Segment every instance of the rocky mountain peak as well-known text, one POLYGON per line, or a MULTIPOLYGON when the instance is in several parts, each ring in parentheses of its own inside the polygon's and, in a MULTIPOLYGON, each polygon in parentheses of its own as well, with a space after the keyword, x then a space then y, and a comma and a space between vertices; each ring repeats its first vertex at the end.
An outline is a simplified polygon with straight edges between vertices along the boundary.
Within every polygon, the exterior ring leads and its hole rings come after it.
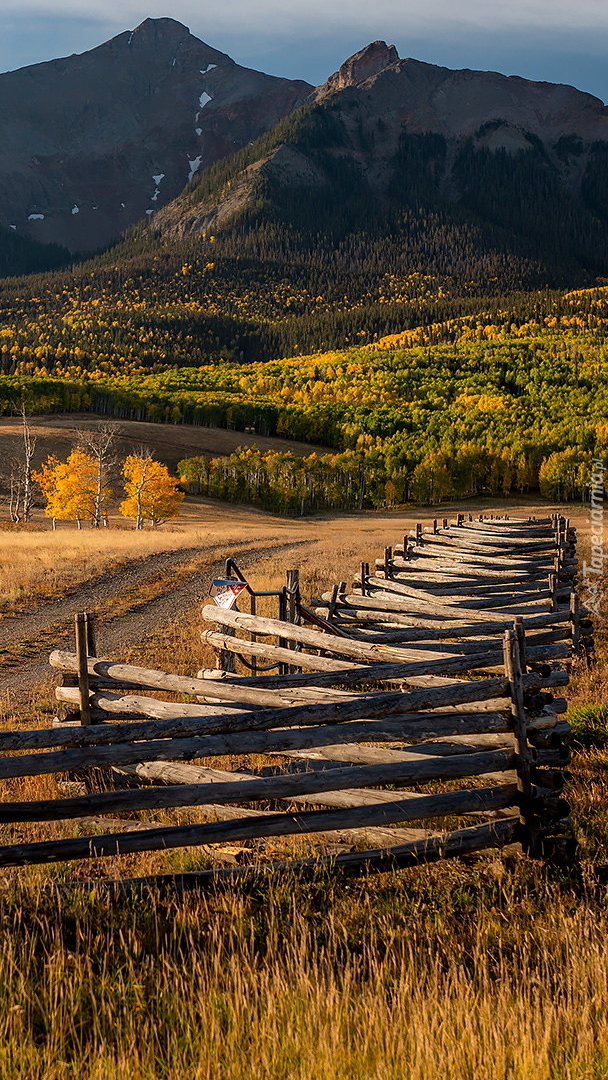
POLYGON ((180 22, 168 17, 160 18, 147 18, 140 23, 131 33, 134 38, 147 38, 150 42, 162 38, 166 40, 171 39, 179 39, 190 35, 189 28, 180 22))
POLYGON ((193 36, 185 25, 171 18, 147 19, 134 29, 125 31, 86 53, 0 74, 0 226, 41 243, 58 243, 74 251, 85 251, 106 245, 137 220, 150 216, 180 193, 186 184, 209 165, 250 143, 308 99, 313 89, 308 83, 272 77, 237 65, 231 58, 193 36))
POLYGON ((322 94, 335 92, 352 86, 356 86, 377 74, 390 65, 399 61, 399 55, 394 45, 388 46, 385 41, 378 40, 373 42, 346 60, 337 72, 331 76, 320 89, 322 94))

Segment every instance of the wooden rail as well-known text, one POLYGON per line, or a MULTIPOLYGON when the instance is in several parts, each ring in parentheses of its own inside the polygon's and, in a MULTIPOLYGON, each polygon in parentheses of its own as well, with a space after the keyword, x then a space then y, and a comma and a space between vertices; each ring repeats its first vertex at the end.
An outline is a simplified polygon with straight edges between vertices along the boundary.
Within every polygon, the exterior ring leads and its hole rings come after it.
MULTIPOLYGON (((202 640, 216 651, 218 668, 187 677, 98 658, 91 617, 76 616, 76 652, 54 651, 49 660, 62 679, 55 694, 64 712, 51 729, 0 731, 0 781, 18 783, 18 778, 97 769, 94 790, 76 796, 17 800, 15 786, 0 805, 0 823, 77 822, 115 825, 100 835, 68 835, 37 839, 0 845, 0 865, 10 866, 106 856, 294 835, 335 839, 364 849, 338 852, 332 863, 348 873, 396 868, 517 842, 534 857, 559 846, 569 811, 561 794, 566 763, 564 702, 550 692, 567 683, 567 666, 576 651, 592 652, 591 628, 575 594, 575 533, 562 518, 529 521, 495 518, 472 521, 459 514, 457 522, 419 526, 371 566, 365 562, 352 588, 342 581, 324 593, 316 608, 302 604, 297 572, 289 570, 277 619, 258 616, 252 587, 250 613, 205 604, 202 640), (200 766, 200 759, 265 754, 268 765, 250 773, 200 766), (199 820, 144 826, 133 814, 193 807, 199 820), (130 815, 118 832, 113 814, 130 815)), ((181 887, 238 877, 248 870, 239 867, 179 877, 181 887)), ((322 856, 289 864, 304 873, 327 864, 322 856)))

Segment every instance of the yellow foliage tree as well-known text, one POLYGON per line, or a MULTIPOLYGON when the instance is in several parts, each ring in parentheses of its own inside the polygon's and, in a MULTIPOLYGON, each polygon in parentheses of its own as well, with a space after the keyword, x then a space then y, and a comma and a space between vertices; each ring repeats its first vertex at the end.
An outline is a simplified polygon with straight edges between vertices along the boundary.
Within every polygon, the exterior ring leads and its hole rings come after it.
MULTIPOLYGON (((97 464, 94 458, 82 450, 77 449, 70 453, 65 463, 51 455, 43 465, 40 472, 33 473, 33 478, 39 485, 46 500, 45 515, 54 519, 65 520, 76 520, 80 529, 82 520, 94 521, 98 495, 97 464)), ((101 505, 103 514, 107 513, 107 504, 112 492, 105 484, 101 493, 101 505)))
POLYGON ((171 476, 166 466, 153 460, 150 455, 128 455, 123 466, 126 498, 120 505, 119 510, 123 516, 135 520, 137 529, 143 529, 145 520, 149 520, 154 527, 179 516, 179 508, 185 494, 177 488, 177 480, 171 476))

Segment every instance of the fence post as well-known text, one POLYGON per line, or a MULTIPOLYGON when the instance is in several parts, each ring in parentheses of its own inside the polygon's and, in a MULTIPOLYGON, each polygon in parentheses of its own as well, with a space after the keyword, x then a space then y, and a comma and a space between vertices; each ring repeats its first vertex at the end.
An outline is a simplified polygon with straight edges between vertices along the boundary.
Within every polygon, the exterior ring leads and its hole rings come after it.
POLYGON ((573 656, 578 656, 580 645, 580 601, 577 592, 573 590, 570 596, 570 623, 572 639, 572 650, 573 656))
POLYGON ((366 563, 361 561, 360 568, 361 594, 362 596, 366 596, 366 587, 367 589, 366 580, 366 563))
POLYGON ((514 621, 514 632, 516 636, 517 644, 519 653, 521 672, 525 674, 527 669, 525 633, 523 619, 521 616, 517 616, 514 621))
POLYGON ((384 552, 384 563, 385 577, 390 580, 392 571, 392 547, 386 546, 384 552))
POLYGON ((87 633, 87 649, 89 657, 97 657, 97 650, 95 624, 95 617, 93 612, 86 612, 85 614, 87 633))
POLYGON ((75 631, 80 713, 80 721, 82 726, 89 726, 91 722, 91 714, 89 694, 88 657, 88 624, 87 613, 76 613, 75 617, 75 631))
MULTIPOLYGON (((279 610, 279 620, 283 622, 288 622, 288 610, 287 589, 285 585, 279 592, 278 602, 279 610)), ((277 642, 279 648, 287 648, 287 643, 286 639, 278 637, 277 642)), ((288 665, 281 664, 279 670, 282 675, 288 673, 289 669, 288 665)))
POLYGON ((557 597, 558 575, 552 572, 548 577, 549 589, 551 596, 551 611, 557 611, 557 597))
POLYGON ((517 782, 520 795, 520 820, 524 833, 522 844, 527 854, 534 856, 539 854, 539 837, 532 804, 532 755, 527 736, 527 721, 524 702, 519 644, 517 634, 512 630, 506 630, 504 640, 504 656, 505 672, 509 682, 511 702, 511 714, 515 743, 517 782))
POLYGON ((300 616, 299 612, 300 598, 299 569, 286 570, 286 582, 288 610, 288 621, 293 624, 300 625, 300 616))
MULTIPOLYGON (((299 569, 286 570, 286 585, 285 589, 286 599, 286 620, 293 625, 300 625, 300 615, 299 611, 300 599, 299 569)), ((290 641, 287 647, 296 652, 298 647, 296 642, 290 641)), ((285 672, 292 673, 301 669, 285 666, 285 672)))
MULTIPOLYGON (((216 668, 227 673, 235 673, 236 669, 235 663, 236 661, 235 654, 221 648, 216 651, 216 668)), ((231 559, 227 559, 225 565, 225 579, 232 577, 232 570, 231 559)), ((232 637, 236 636, 236 629, 232 627, 223 627, 223 635, 232 637)))

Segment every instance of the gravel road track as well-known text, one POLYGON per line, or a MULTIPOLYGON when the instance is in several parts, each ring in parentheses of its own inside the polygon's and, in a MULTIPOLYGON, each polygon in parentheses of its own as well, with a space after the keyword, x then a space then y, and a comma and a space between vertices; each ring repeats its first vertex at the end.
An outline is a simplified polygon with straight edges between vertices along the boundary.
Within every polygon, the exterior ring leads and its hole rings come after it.
POLYGON ((314 539, 287 543, 267 544, 262 547, 247 544, 233 545, 228 553, 225 546, 189 548, 157 553, 128 563, 85 582, 56 599, 33 602, 27 611, 3 616, 0 620, 0 686, 14 704, 35 686, 48 684, 52 677, 47 655, 55 648, 73 648, 73 614, 85 610, 97 612, 98 653, 119 660, 134 643, 141 644, 160 627, 183 616, 184 612, 207 596, 212 578, 223 576, 226 553, 236 555, 240 567, 244 570, 263 558, 315 543, 314 539), (168 580, 167 588, 159 590, 157 586, 165 575, 168 580), (118 613, 112 614, 112 606, 118 607, 118 613), (137 598, 138 589, 142 595, 141 603, 137 598), (146 591, 153 593, 146 599, 146 591))

